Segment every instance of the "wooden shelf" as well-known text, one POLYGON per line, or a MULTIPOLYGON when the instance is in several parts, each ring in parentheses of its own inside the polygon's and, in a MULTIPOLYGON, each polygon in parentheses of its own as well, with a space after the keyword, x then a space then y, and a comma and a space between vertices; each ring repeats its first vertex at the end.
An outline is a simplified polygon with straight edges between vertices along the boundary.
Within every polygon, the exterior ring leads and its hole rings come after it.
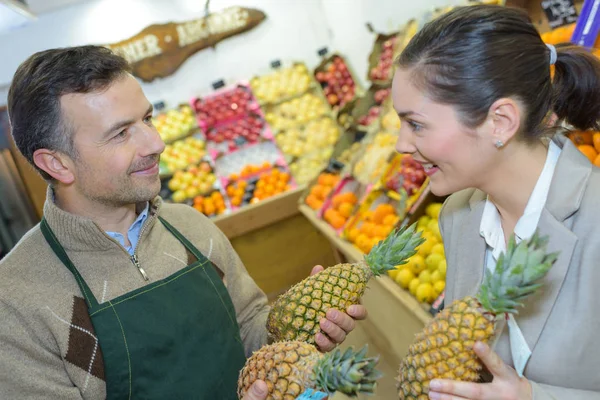
MULTIPOLYGON (((349 262, 356 262, 360 260, 364 257, 363 253, 350 243, 340 238, 333 229, 324 221, 318 218, 313 210, 309 207, 305 205, 300 205, 300 212, 330 241, 332 245, 344 255, 349 262)), ((394 282, 387 275, 383 275, 372 281, 378 281, 378 283, 384 290, 388 291, 393 298, 414 314, 416 318, 425 324, 432 319, 432 315, 428 312, 429 306, 418 302, 413 296, 394 282)))
POLYGON ((301 185, 295 189, 245 207, 231 213, 217 217, 213 221, 217 226, 230 240, 250 232, 255 231, 283 220, 298 214, 297 204, 300 197, 305 189, 305 186, 301 185))

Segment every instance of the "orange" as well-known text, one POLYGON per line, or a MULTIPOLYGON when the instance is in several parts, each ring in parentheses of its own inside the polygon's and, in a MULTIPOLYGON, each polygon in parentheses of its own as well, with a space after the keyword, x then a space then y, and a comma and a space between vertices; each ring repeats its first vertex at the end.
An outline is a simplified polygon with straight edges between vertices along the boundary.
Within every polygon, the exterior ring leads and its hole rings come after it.
POLYGON ((354 242, 357 246, 357 247, 361 248, 368 244, 370 240, 367 236, 363 234, 359 234, 357 237, 355 242, 354 242))
POLYGON ((327 179, 328 174, 324 173, 322 174, 320 174, 318 178, 318 184, 323 185, 327 185, 328 181, 328 177, 327 179))
POLYGON ((331 224, 335 229, 340 229, 345 225, 346 219, 340 216, 337 216, 332 219, 331 224))
POLYGON ((600 132, 597 132, 593 134, 593 145, 595 149, 599 154, 600 152, 600 132))
POLYGON ((344 201, 348 202, 354 205, 355 204, 358 202, 358 198, 356 196, 353 192, 349 192, 342 194, 344 201))
POLYGON ((388 204, 381 204, 376 207, 376 208, 373 214, 373 222, 377 224, 383 224, 385 218, 389 215, 394 213, 394 208, 392 205, 388 204))
POLYGON ((593 146, 586 144, 582 145, 577 146, 580 151, 593 163, 598 154, 593 146))
POLYGON ((347 239, 351 242, 356 242, 357 239, 360 234, 360 232, 357 228, 353 228, 349 230, 347 234, 347 239))
POLYGON ((595 166, 600 167, 600 154, 594 159, 593 163, 595 166))
POLYGON ((383 224, 390 227, 394 227, 397 223, 398 221, 398 217, 394 214, 390 214, 385 217, 383 221, 383 224))
POLYGON ((589 131, 574 131, 567 135, 576 145, 593 145, 593 132, 589 131))
POLYGON ((317 198, 323 198, 321 197, 322 193, 322 186, 320 185, 316 185, 310 190, 310 194, 316 197, 317 198))
POLYGON ((290 178, 290 174, 286 172, 281 172, 279 175, 279 180, 286 183, 289 182, 290 178))
POLYGON ((342 216, 342 217, 346 218, 350 217, 355 207, 351 204, 346 202, 342 202, 338 208, 338 210, 342 216))

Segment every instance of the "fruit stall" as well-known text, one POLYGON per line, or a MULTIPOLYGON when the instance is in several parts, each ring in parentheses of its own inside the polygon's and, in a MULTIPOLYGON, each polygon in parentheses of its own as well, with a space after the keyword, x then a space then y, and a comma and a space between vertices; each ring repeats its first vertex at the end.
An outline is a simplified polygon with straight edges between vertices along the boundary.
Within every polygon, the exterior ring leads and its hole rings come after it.
MULTIPOLYGON (((299 61, 274 65, 271 71, 214 90, 155 116, 154 123, 167 145, 161 160, 162 197, 167 201, 187 204, 210 218, 228 237, 254 279, 271 300, 307 276, 314 265, 330 266, 339 263, 361 261, 370 250, 396 228, 415 224, 425 240, 407 263, 371 280, 363 300, 371 317, 360 325, 390 364, 398 364, 415 335, 443 305, 446 267, 443 242, 437 223, 443 199, 429 192, 428 179, 422 167, 408 155, 398 155, 394 149, 401 123, 392 106, 390 94, 394 60, 424 23, 452 8, 446 7, 430 13, 418 20, 412 19, 395 32, 375 33, 366 79, 368 84, 363 87, 343 54, 323 52, 321 61, 314 69, 299 61)), ((594 163, 600 165, 600 132, 574 132, 569 136, 594 163)), ((544 40, 551 42, 573 33, 573 26, 550 31, 545 27, 544 40)))

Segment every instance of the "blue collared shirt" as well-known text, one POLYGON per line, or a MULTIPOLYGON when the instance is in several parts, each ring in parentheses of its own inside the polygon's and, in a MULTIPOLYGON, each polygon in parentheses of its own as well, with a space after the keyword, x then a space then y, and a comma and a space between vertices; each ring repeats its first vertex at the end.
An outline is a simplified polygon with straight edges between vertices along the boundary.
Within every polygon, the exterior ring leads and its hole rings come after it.
POLYGON ((124 238, 122 234, 118 232, 106 232, 106 234, 116 240, 127 250, 130 255, 133 255, 138 242, 141 229, 144 223, 147 218, 149 209, 149 203, 147 203, 145 208, 138 216, 134 222, 130 227, 127 232, 127 236, 131 245, 126 247, 124 238))

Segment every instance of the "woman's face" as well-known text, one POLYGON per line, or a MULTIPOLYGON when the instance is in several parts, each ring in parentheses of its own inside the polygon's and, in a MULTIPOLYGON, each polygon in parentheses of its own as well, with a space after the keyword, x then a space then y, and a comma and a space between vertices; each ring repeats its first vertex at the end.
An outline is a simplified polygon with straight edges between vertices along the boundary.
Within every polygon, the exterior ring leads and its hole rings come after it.
POLYGON ((483 140, 493 127, 489 122, 489 117, 479 128, 471 129, 461 123, 453 106, 434 102, 412 83, 414 79, 409 70, 397 69, 392 83, 392 95, 394 107, 402 121, 400 132, 396 147, 398 152, 411 155, 417 162, 421 163, 430 179, 431 190, 435 195, 444 196, 466 188, 481 186, 494 164, 495 148, 489 144, 490 140, 483 140))

